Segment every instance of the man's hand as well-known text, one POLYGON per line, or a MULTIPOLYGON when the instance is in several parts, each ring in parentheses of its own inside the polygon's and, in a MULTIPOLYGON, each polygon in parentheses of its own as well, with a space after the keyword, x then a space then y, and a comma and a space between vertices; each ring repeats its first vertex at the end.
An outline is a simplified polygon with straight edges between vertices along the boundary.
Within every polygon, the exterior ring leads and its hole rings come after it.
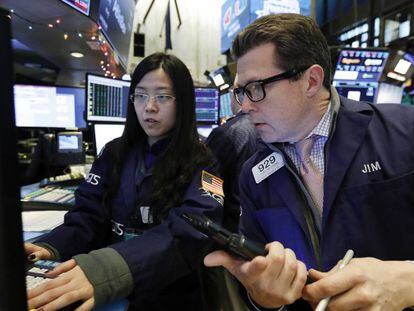
POLYGON ((332 297, 328 306, 329 310, 339 310, 343 311, 350 310, 396 310, 400 311, 406 307, 414 306, 414 264, 402 261, 383 261, 373 258, 358 258, 352 260, 346 267, 338 271, 336 267, 325 273, 310 269, 310 277, 317 281, 306 286, 303 292, 303 298, 315 305, 323 298, 328 297, 332 297))
POLYGON ((307 272, 304 263, 297 260, 293 251, 289 249, 285 249, 281 243, 277 242, 273 242, 265 246, 268 251, 267 257, 259 256, 250 261, 239 260, 232 257, 223 251, 216 251, 209 254, 204 258, 204 264, 209 267, 216 266, 223 266, 241 282, 254 302, 265 308, 275 308, 292 303, 300 297, 307 278, 307 272))
POLYGON ((76 264, 75 260, 72 259, 63 263, 48 273, 48 275, 55 278, 41 284, 28 292, 28 301, 29 309, 36 308, 40 308, 44 311, 57 310, 78 301, 84 301, 76 310, 80 310, 84 311, 93 309, 94 303, 94 289, 79 266, 76 264))

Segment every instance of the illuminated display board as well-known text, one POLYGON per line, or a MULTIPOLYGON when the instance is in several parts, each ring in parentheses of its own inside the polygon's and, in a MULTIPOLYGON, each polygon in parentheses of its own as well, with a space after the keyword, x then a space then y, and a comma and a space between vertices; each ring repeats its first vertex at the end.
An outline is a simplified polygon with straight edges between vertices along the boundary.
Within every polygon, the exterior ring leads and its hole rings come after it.
POLYGON ((88 0, 60 0, 63 2, 74 8, 82 13, 86 15, 89 15, 90 5, 90 1, 88 0))
POLYGON ((334 76, 334 81, 354 81, 375 82, 379 80, 384 69, 384 67, 389 55, 389 51, 379 51, 359 49, 351 50, 352 49, 346 50, 340 50, 340 53, 334 76))

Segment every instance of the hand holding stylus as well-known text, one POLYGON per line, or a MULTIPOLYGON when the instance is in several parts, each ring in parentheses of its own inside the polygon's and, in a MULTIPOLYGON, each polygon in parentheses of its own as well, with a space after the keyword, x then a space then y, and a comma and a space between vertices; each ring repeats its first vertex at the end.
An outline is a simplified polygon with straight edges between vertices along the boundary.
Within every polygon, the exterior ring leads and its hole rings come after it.
POLYGON ((412 263, 405 261, 383 261, 372 257, 358 258, 354 258, 347 264, 348 258, 353 258, 348 252, 343 260, 328 272, 324 273, 313 269, 309 270, 310 276, 316 281, 311 284, 306 285, 301 296, 319 310, 323 310, 328 306, 329 310, 339 310, 343 311, 360 309, 367 310, 402 310, 407 307, 414 306, 414 268, 412 263))
MULTIPOLYGON (((343 259, 341 261, 338 266, 338 271, 343 269, 351 260, 354 254, 353 250, 348 250, 345 255, 343 259)), ((315 310, 316 311, 325 311, 325 310, 327 307, 331 298, 332 297, 326 297, 320 301, 315 310)))

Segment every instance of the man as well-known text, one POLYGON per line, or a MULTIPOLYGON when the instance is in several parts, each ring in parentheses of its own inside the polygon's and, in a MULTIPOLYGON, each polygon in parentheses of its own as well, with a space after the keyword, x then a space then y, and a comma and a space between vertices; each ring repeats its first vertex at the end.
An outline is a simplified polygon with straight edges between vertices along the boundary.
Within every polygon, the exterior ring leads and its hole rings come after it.
POLYGON ((248 112, 263 142, 259 144, 257 153, 246 162, 241 173, 240 183, 242 214, 240 224, 241 232, 254 241, 267 243, 268 256, 258 256, 249 262, 237 260, 222 251, 211 253, 204 260, 207 266, 222 265, 238 278, 247 290, 248 297, 257 310, 262 307, 276 309, 288 304, 287 309, 303 308, 291 304, 303 297, 314 306, 323 298, 330 297, 329 310, 399 310, 414 305, 414 264, 406 260, 414 260, 414 109, 398 105, 375 105, 349 100, 340 96, 330 85, 331 70, 327 43, 315 22, 310 18, 294 14, 281 14, 261 17, 238 35, 233 44, 232 51, 236 59, 240 87, 235 89, 234 93, 244 112, 248 112), (336 265, 348 249, 353 249, 356 257, 340 271, 336 265), (308 268, 313 284, 305 285, 308 268))
MULTIPOLYGON (((206 140, 206 144, 217 158, 221 167, 221 171, 224 182, 223 186, 225 195, 224 202, 224 211, 223 226, 233 232, 238 232, 240 209, 239 186, 239 175, 243 164, 256 150, 256 145, 257 135, 252 124, 249 119, 248 115, 241 111, 240 106, 232 95, 231 100, 231 108, 234 116, 228 119, 227 122, 218 127, 213 130, 206 140)), ((205 288, 204 292, 208 310, 236 311, 248 310, 238 293, 238 288, 237 283, 232 275, 222 268, 209 268, 203 271, 204 275, 205 288)), ((232 89, 238 87, 238 79, 236 74, 232 89)))
MULTIPOLYGON (((214 129, 206 140, 207 145, 217 158, 221 166, 222 174, 224 181, 224 191, 225 195, 224 206, 224 217, 223 224, 227 229, 237 232, 240 212, 239 192, 238 181, 241 168, 244 163, 256 150, 256 145, 257 135, 253 126, 247 114, 242 112, 239 105, 233 95, 231 98, 231 108, 234 116, 228 119, 226 123, 214 129)), ((238 87, 238 78, 236 74, 233 87, 230 91, 232 94, 234 88, 238 87)))

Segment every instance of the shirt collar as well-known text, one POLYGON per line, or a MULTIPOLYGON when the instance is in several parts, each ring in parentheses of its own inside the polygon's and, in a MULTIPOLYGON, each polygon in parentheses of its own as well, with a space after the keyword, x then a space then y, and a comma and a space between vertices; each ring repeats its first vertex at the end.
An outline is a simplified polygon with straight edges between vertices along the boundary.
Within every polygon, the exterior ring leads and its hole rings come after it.
POLYGON ((332 120, 332 109, 331 100, 325 113, 319 122, 316 126, 307 137, 309 137, 312 135, 317 135, 327 137, 329 136, 329 132, 332 120))

